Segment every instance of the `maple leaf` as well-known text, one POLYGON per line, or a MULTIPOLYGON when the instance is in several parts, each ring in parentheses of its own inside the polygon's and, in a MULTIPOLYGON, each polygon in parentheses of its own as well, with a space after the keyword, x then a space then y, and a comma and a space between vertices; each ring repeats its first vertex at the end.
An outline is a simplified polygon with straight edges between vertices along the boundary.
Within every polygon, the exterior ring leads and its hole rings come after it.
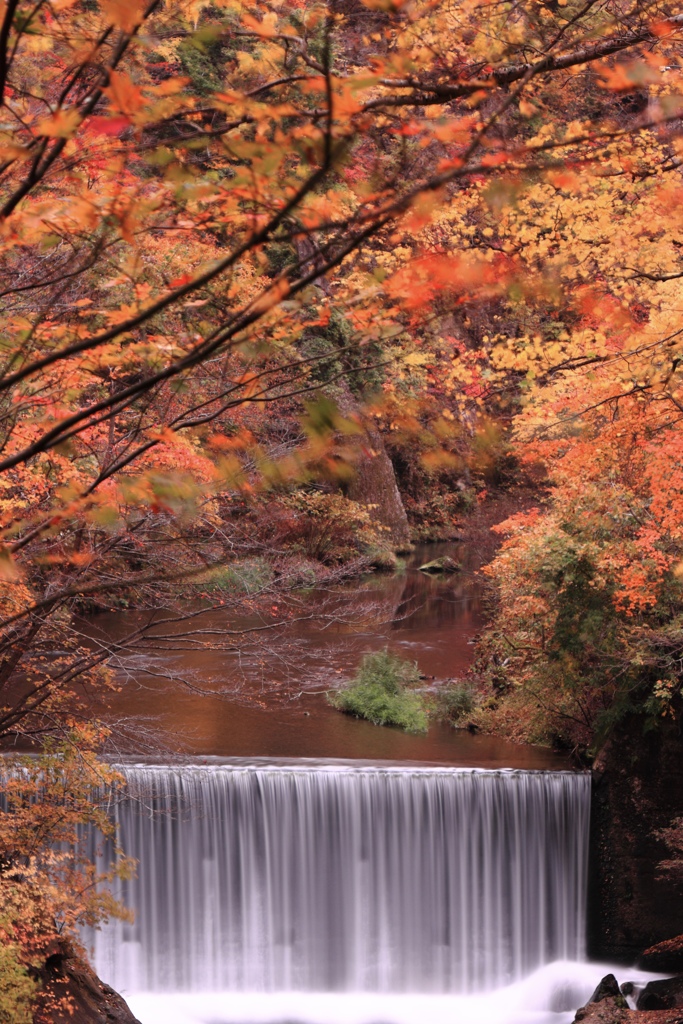
POLYGON ((19 579, 20 574, 11 553, 5 545, 0 544, 0 579, 6 582, 13 582, 19 579))
POLYGON ((144 7, 140 0, 101 0, 101 7, 105 16, 110 23, 124 32, 131 33, 141 24, 144 14, 144 7))
POLYGON ((50 137, 69 138, 75 133, 82 120, 80 112, 76 109, 60 109, 50 116, 39 121, 35 128, 38 135, 50 137))
POLYGON ((123 130, 131 125, 130 119, 123 115, 111 117, 92 116, 88 119, 86 127, 87 130, 99 135, 116 136, 120 134, 123 130))
POLYGON ((108 97, 113 107, 123 114, 130 115, 137 113, 146 103, 139 87, 135 85, 126 71, 111 71, 109 81, 109 85, 102 90, 108 97))
POLYGON ((661 79, 661 74, 646 62, 639 61, 626 64, 619 63, 613 68, 606 68, 601 71, 601 87, 611 91, 620 92, 632 91, 647 85, 658 83, 661 79))
POLYGON ((277 29, 277 16, 273 11, 264 16, 263 21, 259 21, 251 15, 247 13, 242 14, 242 22, 247 29, 264 38, 271 38, 275 36, 277 29))

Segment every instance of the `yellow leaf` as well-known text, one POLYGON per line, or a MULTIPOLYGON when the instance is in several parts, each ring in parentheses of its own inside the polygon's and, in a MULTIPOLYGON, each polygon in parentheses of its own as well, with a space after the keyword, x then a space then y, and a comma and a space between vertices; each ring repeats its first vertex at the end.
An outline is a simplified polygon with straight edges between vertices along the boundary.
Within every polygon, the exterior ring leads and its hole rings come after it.
POLYGON ((187 77, 176 76, 165 80, 155 86, 149 87, 148 91, 156 95, 165 96, 175 94, 183 91, 188 84, 190 83, 191 79, 187 77))
POLYGON ((59 110, 51 116, 40 121, 36 127, 36 133, 42 136, 68 138, 72 136, 81 122, 81 114, 76 110, 73 109, 69 110, 59 110))
POLYGON ((42 53, 50 51, 53 47, 53 40, 49 35, 34 33, 36 34, 29 34, 25 36, 24 46, 25 52, 36 53, 42 53))

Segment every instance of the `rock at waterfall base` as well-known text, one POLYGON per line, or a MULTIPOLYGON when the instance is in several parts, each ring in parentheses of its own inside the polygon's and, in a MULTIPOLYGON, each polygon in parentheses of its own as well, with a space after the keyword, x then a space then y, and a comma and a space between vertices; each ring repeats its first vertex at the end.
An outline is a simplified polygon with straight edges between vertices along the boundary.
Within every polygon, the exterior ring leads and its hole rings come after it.
POLYGON ((48 958, 41 973, 42 988, 39 994, 34 1012, 34 1024, 109 1024, 140 1024, 122 997, 99 979, 87 962, 71 945, 67 940, 61 940, 57 950, 48 958), (53 1008, 54 1001, 60 1002, 66 998, 71 1005, 72 1011, 53 1008))
POLYGON ((592 995, 588 1004, 577 1011, 573 1024, 683 1024, 683 1013, 680 1008, 683 1004, 683 977, 651 982, 642 990, 637 1003, 637 1010, 630 1010, 616 978, 612 973, 603 978, 592 995))
POLYGON ((679 1009, 683 1008, 683 975, 671 978, 653 981, 649 982, 640 994, 636 1004, 638 1010, 658 1010, 679 1009))
MULTIPOLYGON (((598 1003, 610 998, 614 998, 618 1000, 621 995, 619 984, 614 974, 607 974, 600 982, 589 1000, 588 1005, 598 1003)), ((622 1004, 623 1008, 627 1008, 626 1002, 622 998, 622 1004)))
POLYGON ((578 1010, 574 1019, 574 1024, 683 1024, 683 1010, 668 1010, 644 1011, 625 1009, 623 997, 609 997, 598 1003, 591 1003, 578 1010))

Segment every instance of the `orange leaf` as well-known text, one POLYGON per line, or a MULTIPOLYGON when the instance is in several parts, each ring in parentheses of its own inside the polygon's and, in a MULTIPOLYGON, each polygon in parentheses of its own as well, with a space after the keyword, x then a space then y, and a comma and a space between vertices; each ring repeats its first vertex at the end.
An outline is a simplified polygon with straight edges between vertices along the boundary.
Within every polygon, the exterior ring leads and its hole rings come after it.
POLYGON ((4 545, 0 545, 0 579, 6 581, 13 581, 19 579, 19 574, 13 559, 9 551, 4 545))
POLYGON ((143 8, 139 0, 101 0, 101 7, 109 22, 126 33, 131 33, 143 21, 143 8))
POLYGON ((650 30, 656 37, 665 37, 671 35, 676 29, 676 25, 671 21, 667 20, 655 21, 650 26, 650 30))
POLYGON ((619 64, 613 68, 605 68, 600 72, 602 80, 600 86, 611 91, 621 92, 632 91, 645 85, 658 83, 661 79, 661 75, 653 68, 641 61, 636 61, 629 64, 619 64))
POLYGON ((134 84, 126 72, 112 71, 110 75, 110 85, 102 90, 109 98, 114 108, 125 114, 132 114, 140 110, 145 102, 140 89, 134 84))
POLYGON ((50 117, 43 119, 37 126, 36 130, 39 135, 51 137, 68 138, 73 135, 81 121, 81 114, 76 110, 59 110, 50 117))
POLYGON ((271 38, 276 34, 275 17, 266 15, 263 22, 259 22, 256 18, 246 13, 242 17, 242 22, 246 28, 258 35, 265 38, 271 38))
POLYGON ((481 160, 481 165, 485 167, 495 167, 506 163, 509 159, 509 155, 503 152, 498 152, 496 153, 490 153, 483 156, 481 160))

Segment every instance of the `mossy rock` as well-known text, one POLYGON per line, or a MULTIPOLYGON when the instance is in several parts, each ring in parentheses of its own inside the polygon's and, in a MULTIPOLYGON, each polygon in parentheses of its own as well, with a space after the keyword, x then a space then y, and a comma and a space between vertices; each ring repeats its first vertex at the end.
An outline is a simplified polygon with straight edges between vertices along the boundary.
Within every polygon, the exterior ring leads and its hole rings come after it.
POLYGON ((369 563, 371 567, 377 570, 385 572, 395 572, 399 567, 399 560, 392 550, 387 548, 377 548, 370 552, 369 559, 369 563))
POLYGON ((459 572, 461 568, 460 564, 448 556, 443 556, 419 566, 419 571, 429 574, 449 574, 459 572))

